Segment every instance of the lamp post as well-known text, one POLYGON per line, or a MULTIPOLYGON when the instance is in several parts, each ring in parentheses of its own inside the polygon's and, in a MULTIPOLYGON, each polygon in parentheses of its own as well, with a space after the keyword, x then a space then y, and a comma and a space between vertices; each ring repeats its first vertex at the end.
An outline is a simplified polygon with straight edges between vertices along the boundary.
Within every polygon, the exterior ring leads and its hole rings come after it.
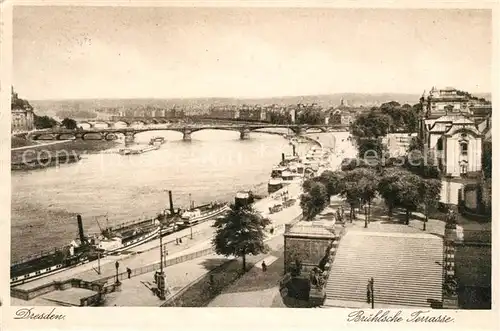
POLYGON ((165 300, 165 284, 164 280, 163 263, 163 247, 161 231, 162 232, 163 225, 161 225, 160 228, 160 273, 158 276, 157 281, 158 291, 158 295, 159 299, 164 300, 165 300))
POLYGON ((368 210, 366 205, 364 205, 363 208, 364 208, 365 220, 364 228, 367 228, 368 226, 368 210))
POLYGON ((160 272, 163 273, 163 251, 162 236, 161 234, 163 227, 164 226, 160 225, 160 233, 159 238, 160 236, 160 272))
POLYGON ((100 257, 101 253, 102 252, 98 251, 98 273, 100 276, 101 272, 100 263, 100 257))
POLYGON ((116 274, 116 284, 118 285, 120 284, 118 276, 119 262, 117 261, 115 262, 116 274))
POLYGON ((374 309, 374 278, 372 277, 370 282, 371 294, 371 308, 374 309))

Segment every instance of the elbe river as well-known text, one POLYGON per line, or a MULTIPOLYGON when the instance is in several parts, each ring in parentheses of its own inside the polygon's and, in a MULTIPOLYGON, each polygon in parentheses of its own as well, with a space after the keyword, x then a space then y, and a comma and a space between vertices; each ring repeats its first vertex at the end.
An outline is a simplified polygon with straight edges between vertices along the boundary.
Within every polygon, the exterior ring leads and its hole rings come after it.
MULTIPOLYGON (((136 143, 147 144, 153 136, 164 136, 167 141, 160 149, 142 154, 126 156, 108 152, 86 155, 80 162, 56 167, 20 172, 12 172, 11 255, 13 260, 69 244, 77 235, 76 213, 82 215, 85 232, 96 233, 102 227, 140 218, 154 216, 168 206, 168 190, 173 190, 174 208, 188 208, 190 196, 196 205, 217 201, 234 201, 235 193, 240 190, 251 190, 257 194, 267 194, 267 184, 272 167, 280 161, 282 153, 292 154, 292 145, 280 135, 252 132, 249 140, 240 140, 238 131, 203 130, 192 134, 192 142, 184 142, 180 133, 165 131, 144 132, 136 135, 136 143)), ((300 144, 298 150, 301 154, 309 148, 310 144, 300 144)))

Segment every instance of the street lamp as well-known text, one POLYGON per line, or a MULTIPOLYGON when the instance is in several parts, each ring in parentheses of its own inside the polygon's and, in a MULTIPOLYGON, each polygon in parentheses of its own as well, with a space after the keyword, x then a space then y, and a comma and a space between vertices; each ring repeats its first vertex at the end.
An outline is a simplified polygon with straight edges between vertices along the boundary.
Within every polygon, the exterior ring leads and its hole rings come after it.
POLYGON ((368 288, 367 298, 368 302, 371 302, 371 309, 374 309, 374 279, 373 277, 368 281, 367 290, 368 288))
POLYGON ((165 300, 165 285, 163 267, 163 258, 164 260, 163 253, 163 248, 162 237, 161 233, 164 225, 160 225, 160 273, 157 278, 158 294, 159 299, 164 300, 165 300))
POLYGON ((362 207, 364 208, 365 220, 364 228, 367 228, 368 226, 368 206, 367 208, 366 204, 362 207))
POLYGON ((116 274, 116 284, 119 285, 120 285, 119 279, 118 276, 119 262, 117 261, 115 262, 116 274))

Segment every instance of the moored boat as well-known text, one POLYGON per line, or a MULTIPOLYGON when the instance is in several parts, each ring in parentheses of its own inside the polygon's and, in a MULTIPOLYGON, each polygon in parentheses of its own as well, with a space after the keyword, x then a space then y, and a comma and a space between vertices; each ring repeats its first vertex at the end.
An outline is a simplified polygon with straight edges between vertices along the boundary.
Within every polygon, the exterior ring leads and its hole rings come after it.
POLYGON ((165 139, 166 138, 158 136, 160 137, 155 137, 151 138, 149 143, 150 145, 154 145, 156 146, 161 145, 165 143, 165 139))
POLYGON ((123 223, 116 226, 103 229, 100 237, 95 239, 95 247, 107 253, 117 253, 134 247, 155 239, 160 234, 160 223, 158 219, 148 219, 146 220, 123 223))
POLYGON ((79 232, 79 239, 74 240, 68 245, 64 247, 55 249, 50 252, 43 252, 35 256, 29 257, 23 260, 12 263, 10 270, 10 282, 11 286, 15 286, 42 278, 91 261, 97 259, 97 253, 93 248, 93 243, 89 238, 85 237, 83 229, 83 224, 80 214, 77 217, 79 232))
POLYGON ((281 178, 271 178, 268 183, 268 193, 271 194, 283 188, 284 186, 283 179, 281 178))
POLYGON ((124 155, 136 155, 148 152, 153 150, 157 150, 160 148, 160 144, 150 144, 144 147, 139 146, 127 148, 122 148, 118 150, 119 154, 124 155))
POLYGON ((224 214, 229 210, 229 206, 225 203, 219 203, 215 202, 195 207, 181 213, 181 219, 176 223, 180 227, 188 227, 212 219, 214 219, 224 214))

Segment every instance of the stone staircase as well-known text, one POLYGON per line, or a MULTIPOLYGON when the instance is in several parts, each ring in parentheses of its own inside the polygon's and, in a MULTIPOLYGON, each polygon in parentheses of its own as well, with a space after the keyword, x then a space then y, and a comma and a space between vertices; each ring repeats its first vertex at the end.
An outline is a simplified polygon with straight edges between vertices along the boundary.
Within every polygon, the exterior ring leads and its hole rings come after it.
POLYGON ((398 233, 386 233, 363 231, 348 231, 340 243, 326 287, 326 295, 325 306, 347 307, 351 308, 370 307, 366 300, 367 285, 369 278, 374 277, 374 294, 375 308, 384 306, 399 307, 427 307, 438 308, 442 301, 443 253, 443 240, 436 236, 428 234, 398 233))

